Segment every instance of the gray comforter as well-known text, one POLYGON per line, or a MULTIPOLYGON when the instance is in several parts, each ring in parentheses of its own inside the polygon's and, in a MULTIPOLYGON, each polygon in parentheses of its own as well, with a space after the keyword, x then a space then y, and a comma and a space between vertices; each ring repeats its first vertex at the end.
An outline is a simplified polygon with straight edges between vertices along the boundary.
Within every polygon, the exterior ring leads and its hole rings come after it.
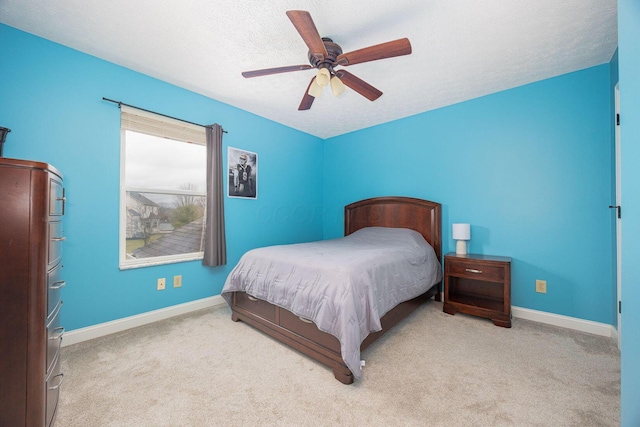
POLYGON ((369 333, 381 330, 380 318, 398 304, 422 294, 442 279, 441 266, 433 249, 418 232, 409 229, 374 227, 368 227, 342 238, 308 243, 274 246, 255 249, 246 253, 228 276, 221 295, 231 304, 231 291, 243 291, 253 296, 289 310, 296 315, 313 321, 319 329, 337 337, 341 344, 341 356, 356 379, 361 377, 360 358, 360 345, 369 333))

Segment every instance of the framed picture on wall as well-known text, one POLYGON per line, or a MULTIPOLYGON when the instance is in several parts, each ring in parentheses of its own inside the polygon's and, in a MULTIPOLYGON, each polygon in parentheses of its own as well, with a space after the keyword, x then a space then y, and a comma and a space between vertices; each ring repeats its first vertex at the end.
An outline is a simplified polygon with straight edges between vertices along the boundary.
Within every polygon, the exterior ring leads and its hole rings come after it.
POLYGON ((257 154, 246 150, 230 147, 228 147, 228 153, 227 157, 228 167, 228 197, 236 198, 257 199, 257 181, 258 159, 257 154))

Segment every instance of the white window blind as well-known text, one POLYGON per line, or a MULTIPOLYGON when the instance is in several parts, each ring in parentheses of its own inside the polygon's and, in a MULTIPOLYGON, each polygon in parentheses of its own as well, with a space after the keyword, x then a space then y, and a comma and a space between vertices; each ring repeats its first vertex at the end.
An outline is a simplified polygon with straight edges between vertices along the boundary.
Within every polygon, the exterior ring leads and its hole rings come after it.
POLYGON ((121 128, 137 132, 149 134, 159 137, 172 139, 184 142, 206 145, 206 138, 205 127, 158 115, 121 104, 121 128))

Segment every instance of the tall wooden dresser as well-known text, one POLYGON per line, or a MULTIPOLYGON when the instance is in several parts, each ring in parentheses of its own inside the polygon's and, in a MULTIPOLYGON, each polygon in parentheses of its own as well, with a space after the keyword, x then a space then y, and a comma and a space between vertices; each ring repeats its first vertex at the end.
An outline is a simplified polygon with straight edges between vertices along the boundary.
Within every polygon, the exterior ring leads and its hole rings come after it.
POLYGON ((60 312, 62 305, 60 289, 64 286, 61 263, 63 235, 62 222, 65 206, 65 200, 62 174, 50 164, 31 161, 0 158, 0 381, 0 426, 50 426, 54 424, 60 388, 63 378, 60 368, 60 347, 64 329, 60 323, 60 312))

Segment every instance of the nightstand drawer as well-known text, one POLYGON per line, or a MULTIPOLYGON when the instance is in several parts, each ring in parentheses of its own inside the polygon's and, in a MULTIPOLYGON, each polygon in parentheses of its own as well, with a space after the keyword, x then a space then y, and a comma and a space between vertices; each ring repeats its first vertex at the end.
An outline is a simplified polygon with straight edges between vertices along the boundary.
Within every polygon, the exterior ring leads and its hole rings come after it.
POLYGON ((485 265, 478 263, 466 262, 458 260, 451 262, 448 266, 448 273, 451 275, 486 281, 503 282, 505 277, 505 269, 501 266, 495 266, 485 265))

